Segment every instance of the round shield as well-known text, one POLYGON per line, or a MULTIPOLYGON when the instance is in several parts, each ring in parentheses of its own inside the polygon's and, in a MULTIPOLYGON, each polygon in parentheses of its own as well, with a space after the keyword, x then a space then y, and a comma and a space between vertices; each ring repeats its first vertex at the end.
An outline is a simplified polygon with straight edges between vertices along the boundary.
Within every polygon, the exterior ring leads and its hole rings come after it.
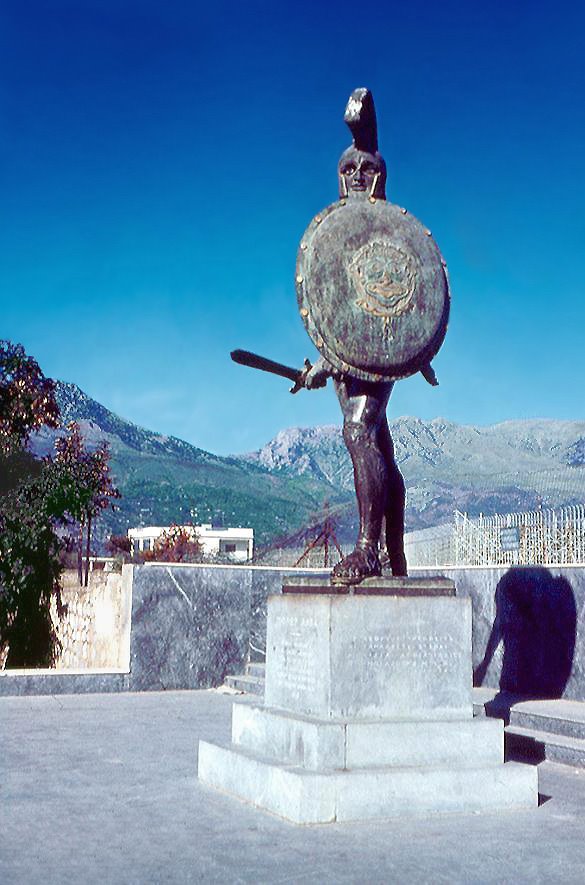
POLYGON ((375 201, 350 198, 331 205, 312 220, 301 241, 297 261, 296 284, 300 312, 309 334, 318 349, 339 372, 370 381, 392 380, 414 374, 427 364, 437 352, 445 336, 449 312, 449 288, 444 261, 429 231, 405 210, 384 200, 375 201))

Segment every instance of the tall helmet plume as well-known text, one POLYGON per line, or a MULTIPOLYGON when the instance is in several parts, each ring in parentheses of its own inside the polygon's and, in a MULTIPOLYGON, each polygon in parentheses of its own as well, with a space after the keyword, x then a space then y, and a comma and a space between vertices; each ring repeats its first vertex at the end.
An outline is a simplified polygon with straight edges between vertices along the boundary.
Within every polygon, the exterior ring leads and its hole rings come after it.
POLYGON ((377 123, 373 98, 369 89, 362 87, 354 90, 349 97, 344 116, 344 121, 348 126, 352 134, 355 148, 375 155, 378 150, 377 123))

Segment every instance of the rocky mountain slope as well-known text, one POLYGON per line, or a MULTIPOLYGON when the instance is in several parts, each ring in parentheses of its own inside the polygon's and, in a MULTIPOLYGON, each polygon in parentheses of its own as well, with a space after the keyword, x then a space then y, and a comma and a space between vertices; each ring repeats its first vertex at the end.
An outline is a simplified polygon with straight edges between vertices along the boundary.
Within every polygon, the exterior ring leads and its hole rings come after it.
MULTIPOLYGON (((532 509, 540 506, 554 507, 585 502, 585 422, 559 421, 542 419, 510 421, 486 427, 458 425, 440 418, 426 422, 410 416, 390 421, 396 457, 407 483, 407 521, 410 528, 430 526, 451 519, 455 508, 474 515, 532 509)), ((336 487, 351 491, 353 484, 351 463, 338 426, 314 428, 294 428, 282 431, 262 449, 245 456, 248 461, 268 469, 278 475, 312 476, 329 482, 336 487)), ((338 513, 341 535, 355 531, 355 514, 352 510, 338 513)))
MULTIPOLYGON (((58 383, 57 396, 64 424, 77 419, 90 446, 105 440, 110 445, 112 471, 122 495, 118 510, 106 514, 99 529, 102 540, 109 533, 125 532, 128 526, 192 521, 254 526, 258 543, 267 543, 279 536, 292 536, 312 521, 327 500, 336 519, 339 540, 348 543, 356 537, 356 517, 351 463, 338 426, 295 428, 281 431, 259 451, 242 456, 220 457, 178 439, 153 432, 118 417, 72 384, 58 383)), ((511 421, 486 427, 458 425, 440 418, 428 421, 403 416, 390 422, 396 455, 407 484, 407 528, 414 529, 451 521, 455 508, 473 515, 532 509, 541 506, 556 507, 585 501, 585 422, 542 420, 511 421)), ((52 449, 56 431, 45 430, 32 439, 35 453, 44 455, 52 449)))
MULTIPOLYGON (((173 522, 210 522, 254 527, 258 544, 305 524, 327 497, 340 504, 351 499, 347 491, 333 489, 330 484, 311 476, 279 475, 249 461, 238 458, 220 457, 191 445, 184 441, 147 430, 117 416, 85 394, 76 385, 57 382, 57 397, 63 425, 73 420, 79 422, 84 438, 91 447, 105 440, 110 447, 112 476, 122 495, 115 511, 107 511, 97 523, 98 542, 112 533, 125 533, 128 527, 139 525, 167 525, 173 522)), ((38 456, 51 453, 57 432, 45 428, 31 439, 31 448, 38 456)))
MULTIPOLYGON (((405 476, 412 477, 432 472, 445 477, 459 476, 524 474, 582 466, 585 460, 585 422, 557 421, 547 419, 510 421, 485 427, 460 425, 438 418, 427 422, 411 417, 401 417, 390 422, 396 458, 405 476)), ((261 449, 245 456, 247 460, 273 471, 286 471, 299 475, 311 474, 348 487, 352 484, 350 461, 338 426, 331 425, 314 428, 293 428, 282 431, 261 449)))

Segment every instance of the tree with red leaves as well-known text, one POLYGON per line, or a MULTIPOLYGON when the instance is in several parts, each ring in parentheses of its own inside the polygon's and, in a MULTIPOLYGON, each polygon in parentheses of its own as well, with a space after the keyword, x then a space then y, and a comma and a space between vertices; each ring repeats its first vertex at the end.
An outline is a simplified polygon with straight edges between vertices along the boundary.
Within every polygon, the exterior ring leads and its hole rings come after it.
POLYGON ((50 464, 37 461, 25 447, 31 432, 44 425, 57 428, 59 415, 54 382, 44 376, 36 361, 25 353, 22 345, 0 340, 0 654, 7 654, 6 666, 49 665, 53 662, 58 648, 58 642, 50 614, 50 601, 55 593, 60 609, 61 541, 56 529, 65 523, 65 511, 55 495, 54 475, 50 464))
POLYGON ((89 563, 92 523, 100 512, 113 505, 113 500, 121 497, 118 489, 114 487, 109 470, 109 447, 104 441, 93 452, 86 449, 79 425, 72 421, 68 426, 66 435, 58 438, 55 443, 56 454, 54 464, 62 485, 64 496, 68 502, 67 511, 79 527, 78 536, 78 574, 80 584, 88 585, 89 563), (84 529, 86 534, 85 575, 83 575, 83 541, 84 529))
POLYGON ((59 410, 55 397, 55 383, 50 379, 46 378, 35 360, 26 354, 22 345, 5 340, 0 340, 0 452, 6 455, 24 447, 32 431, 44 425, 55 428, 59 426, 59 410))
POLYGON ((194 529, 190 526, 181 526, 173 524, 161 534, 154 544, 154 549, 143 553, 143 559, 147 561, 166 562, 196 562, 201 560, 202 546, 194 529))
POLYGON ((49 666, 56 660, 58 642, 50 612, 51 599, 55 596, 60 611, 60 580, 63 567, 64 533, 73 520, 88 528, 88 555, 92 519, 119 495, 109 476, 107 446, 103 445, 93 452, 86 452, 78 425, 70 426, 67 434, 58 441, 56 457, 37 460, 25 448, 31 432, 44 425, 59 427, 59 415, 54 382, 44 376, 35 360, 26 354, 21 345, 0 340, 0 656, 6 655, 6 667, 49 666))
POLYGON ((132 547, 131 541, 128 535, 111 535, 108 540, 106 546, 109 553, 114 556, 120 558, 124 561, 129 561, 130 557, 131 557, 132 547))

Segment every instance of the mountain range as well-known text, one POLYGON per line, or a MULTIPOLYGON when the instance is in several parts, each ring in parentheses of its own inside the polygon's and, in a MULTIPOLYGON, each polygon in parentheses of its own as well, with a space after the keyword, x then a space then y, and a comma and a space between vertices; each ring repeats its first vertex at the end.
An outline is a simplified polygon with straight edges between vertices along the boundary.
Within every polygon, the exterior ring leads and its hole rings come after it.
MULTIPOLYGON (((244 458, 217 456, 177 438, 149 431, 119 417, 88 396, 75 384, 56 382, 56 396, 63 426, 72 421, 78 422, 87 445, 91 448, 105 440, 110 448, 110 465, 114 481, 122 496, 114 511, 105 511, 96 525, 96 541, 101 546, 108 535, 125 533, 129 527, 141 525, 168 525, 172 523, 207 523, 254 527, 256 542, 262 544, 307 522, 327 497, 335 505, 348 502, 350 495, 345 489, 335 490, 330 484, 310 475, 294 476, 271 471, 244 458)), ((58 431, 46 427, 31 437, 30 448, 38 456, 51 454, 58 431)))
MULTIPOLYGON (((547 419, 509 421, 485 427, 456 424, 441 418, 425 421, 410 416, 389 421, 396 457, 407 486, 406 528, 413 530, 452 521, 454 510, 464 511, 471 515, 524 511, 544 507, 552 508, 585 502, 585 422, 551 420, 547 419)), ((260 450, 245 456, 247 460, 281 475, 312 476, 327 482, 337 489, 354 490, 351 463, 338 426, 283 430, 260 450)), ((348 534, 355 538, 356 524, 355 508, 346 506, 336 517, 339 525, 339 537, 345 540, 348 534)))
MULTIPOLYGON (((77 420, 90 447, 105 439, 110 448, 112 473, 122 496, 118 508, 103 515, 98 540, 136 525, 167 525, 173 522, 210 522, 254 527, 257 543, 265 544, 290 535, 297 537, 301 528, 317 522, 324 502, 328 502, 337 524, 336 533, 342 543, 355 539, 356 519, 351 463, 338 426, 284 429, 257 452, 227 457, 216 456, 177 438, 149 431, 117 416, 72 384, 57 382, 57 398, 63 423, 77 420)), ((585 422, 550 420, 517 420, 484 427, 457 424, 438 418, 426 422, 409 416, 390 421, 396 457, 407 484, 407 528, 415 529, 451 521, 455 508, 473 515, 584 503, 585 497, 585 422)), ((46 429, 32 437, 31 447, 40 456, 51 451, 56 432, 46 429)))

